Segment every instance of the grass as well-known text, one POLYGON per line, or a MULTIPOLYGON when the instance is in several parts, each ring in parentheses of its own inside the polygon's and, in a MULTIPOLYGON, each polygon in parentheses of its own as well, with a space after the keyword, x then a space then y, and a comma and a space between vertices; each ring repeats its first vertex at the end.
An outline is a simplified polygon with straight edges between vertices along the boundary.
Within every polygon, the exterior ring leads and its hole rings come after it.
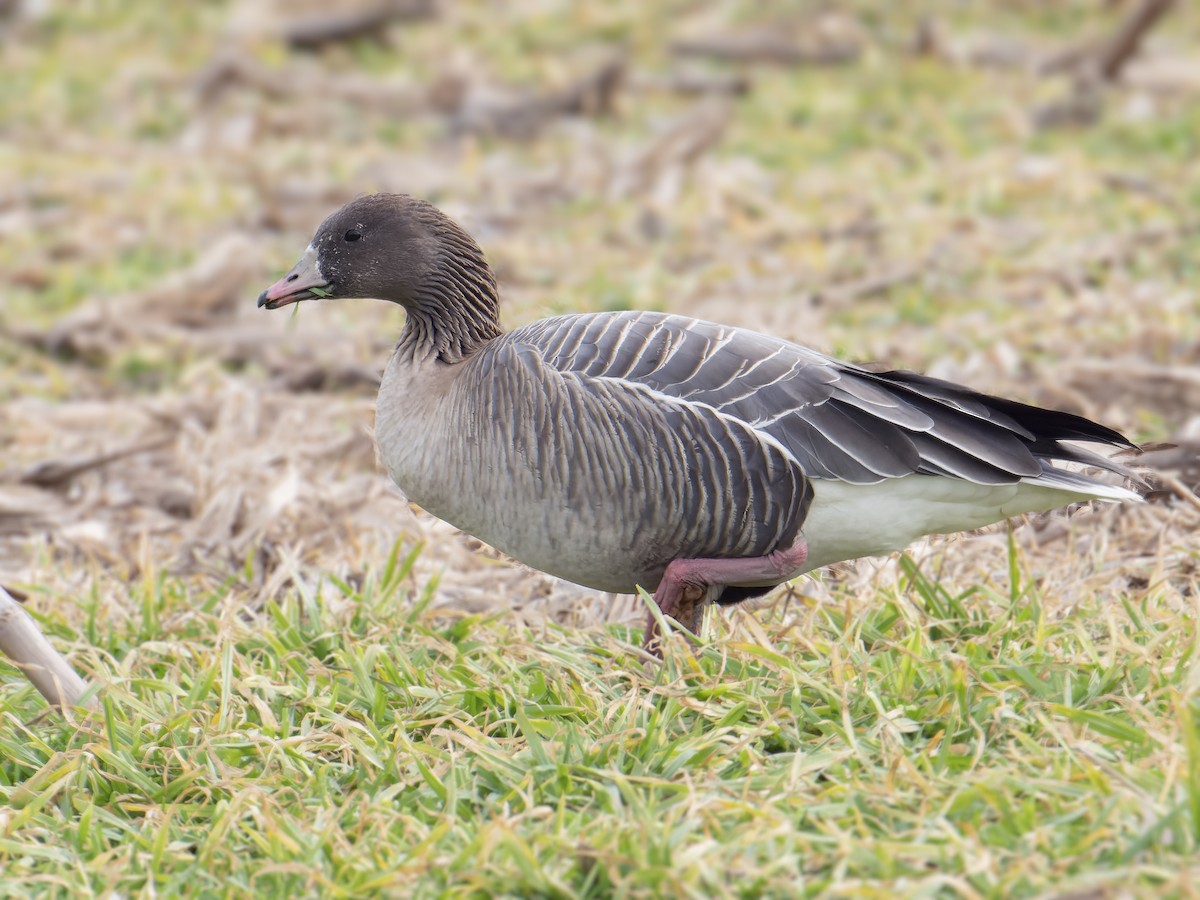
POLYGON ((1188 893, 1200 837, 1200 702, 1191 668, 1196 629, 1150 590, 1114 609, 1084 608, 1053 617, 1013 554, 1009 590, 952 594, 905 559, 901 579, 866 602, 850 596, 777 614, 764 629, 743 618, 692 652, 677 640, 661 666, 644 661, 624 628, 578 633, 551 626, 534 633, 507 616, 448 616, 428 611, 437 585, 417 585, 399 553, 357 590, 345 584, 290 591, 258 613, 242 608, 230 592, 197 597, 170 580, 150 579, 127 622, 75 632, 58 620, 45 627, 107 677, 102 716, 83 725, 36 717, 42 702, 6 668, 0 775, 10 806, 0 817, 0 857, 8 883, 74 895, 168 893, 359 896, 378 891, 418 896, 1032 896, 1045 891, 1119 886, 1161 896, 1188 893))
MULTIPOLYGON (((697 652, 676 641, 662 666, 644 660, 636 629, 532 625, 506 610, 519 599, 495 589, 491 614, 451 613, 429 572, 463 556, 406 537, 386 559, 394 520, 366 516, 328 552, 322 498, 370 467, 370 448, 339 462, 257 424, 253 395, 270 411, 290 409, 257 356, 215 373, 210 350, 132 337, 99 362, 61 358, 8 339, 6 326, 41 327, 88 300, 149 290, 234 230, 257 242, 244 305, 293 263, 331 195, 402 186, 479 216, 486 250, 500 271, 508 325, 571 309, 658 308, 765 328, 843 356, 923 369, 941 363, 982 389, 1074 404, 1141 439, 1166 440, 1195 410, 1036 391, 1061 386, 1056 364, 1103 359, 1195 364, 1200 335, 1195 292, 1200 231, 1138 241, 1139 232, 1192 222, 1200 190, 1196 96, 1117 91, 1097 124, 1041 133, 1028 125, 1031 110, 1066 93, 1067 81, 910 55, 917 13, 931 15, 951 37, 989 33, 1060 47, 1107 26, 1121 13, 1087 0, 1048 4, 844 3, 870 37, 863 59, 847 68, 754 67, 719 142, 692 161, 668 164, 639 190, 621 189, 625 165, 705 101, 630 86, 612 118, 559 122, 524 140, 454 136, 440 118, 237 90, 206 105, 195 86, 220 47, 267 66, 424 84, 452 69, 487 85, 565 84, 594 50, 629 49, 633 82, 680 70, 668 47, 683 25, 705 35, 768 18, 758 4, 652 4, 461 3, 440 19, 310 55, 237 32, 236 4, 211 2, 165 18, 157 3, 61 5, 4 44, 6 78, 0 84, 0 269, 7 273, 0 315, 0 490, 13 471, 138 437, 121 415, 99 436, 97 407, 177 415, 191 429, 159 458, 128 460, 64 485, 65 526, 11 537, 0 505, 0 563, 39 574, 29 604, 59 647, 104 688, 94 721, 58 719, 11 666, 0 674, 0 896, 264 896, 1197 897, 1200 820, 1200 678, 1196 675, 1195 554, 1182 513, 1156 507, 1135 527, 1111 517, 1085 535, 1100 549, 1081 564, 1061 542, 1034 558, 960 541, 951 571, 906 561, 866 582, 828 577, 826 596, 715 619, 697 652), (241 521, 288 466, 304 487, 238 569, 241 521), (146 510, 159 483, 194 499, 193 516, 166 527, 146 510), (836 288, 928 259, 918 278, 839 302, 836 288), (247 490, 223 516, 219 489, 238 476, 247 490), (263 208, 282 204, 282 233, 264 228, 263 208), (247 446, 268 462, 235 468, 247 446), (279 590, 278 561, 300 560, 279 590), (197 521, 226 529, 195 542, 197 521)), ((302 311, 350 349, 400 320, 350 304, 302 311)), ((366 389, 317 396, 331 430, 362 436, 366 389)), ((1197 10, 1180 3, 1154 39, 1178 58, 1200 33, 1197 10)), ((213 332, 269 322, 229 313, 213 332)), ((194 321, 175 334, 212 336, 194 321)))

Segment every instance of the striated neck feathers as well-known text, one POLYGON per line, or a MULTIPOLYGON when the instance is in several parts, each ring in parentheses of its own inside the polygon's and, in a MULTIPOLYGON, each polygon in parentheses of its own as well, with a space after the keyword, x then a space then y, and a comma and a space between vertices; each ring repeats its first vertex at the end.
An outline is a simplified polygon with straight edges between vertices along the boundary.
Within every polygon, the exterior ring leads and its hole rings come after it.
POLYGON ((427 268, 401 302, 407 313, 407 321, 398 346, 418 357, 435 356, 445 363, 456 363, 466 358, 480 346, 502 334, 498 312, 498 291, 495 278, 477 243, 451 220, 431 206, 419 212, 429 214, 424 224, 432 238, 427 268))

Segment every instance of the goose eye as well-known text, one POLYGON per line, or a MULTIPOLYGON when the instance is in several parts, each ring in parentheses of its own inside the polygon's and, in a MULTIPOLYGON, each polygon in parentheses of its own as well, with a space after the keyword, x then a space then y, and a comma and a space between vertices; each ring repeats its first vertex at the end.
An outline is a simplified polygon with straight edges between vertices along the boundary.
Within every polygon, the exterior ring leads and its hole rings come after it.
POLYGON ((362 235, 360 232, 353 230, 348 230, 344 236, 344 240, 348 242, 356 241, 361 239, 362 235))

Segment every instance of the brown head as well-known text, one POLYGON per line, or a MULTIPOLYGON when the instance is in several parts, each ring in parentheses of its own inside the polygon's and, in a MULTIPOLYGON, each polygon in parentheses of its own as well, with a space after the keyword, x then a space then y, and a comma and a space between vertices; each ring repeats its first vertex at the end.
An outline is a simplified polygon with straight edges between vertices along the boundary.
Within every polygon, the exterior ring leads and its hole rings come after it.
POLYGON ((304 300, 320 298, 375 298, 400 303, 408 312, 408 324, 401 341, 415 341, 417 352, 432 351, 447 362, 456 362, 481 343, 499 335, 496 282, 478 245, 465 231, 431 204, 405 194, 377 194, 360 197, 325 218, 298 264, 258 297, 258 306, 273 309, 304 300))

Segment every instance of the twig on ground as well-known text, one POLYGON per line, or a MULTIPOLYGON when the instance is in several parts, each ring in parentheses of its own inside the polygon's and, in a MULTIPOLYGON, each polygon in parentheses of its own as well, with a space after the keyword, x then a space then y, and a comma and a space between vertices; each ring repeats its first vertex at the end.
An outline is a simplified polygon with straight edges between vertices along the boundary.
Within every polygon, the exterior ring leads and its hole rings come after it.
POLYGON ((1111 37, 1099 40, 1090 39, 1058 53, 1043 62, 1037 69, 1043 75, 1072 71, 1071 88, 1068 96, 1038 109, 1033 114, 1034 125, 1040 129, 1092 125, 1102 114, 1105 88, 1118 80, 1127 63, 1135 57, 1149 31, 1174 5, 1175 0, 1144 0, 1118 26, 1111 37))
POLYGON ((1111 38, 1100 46, 1095 62, 1097 71, 1107 82, 1117 80, 1125 66, 1137 53, 1145 37, 1157 22, 1161 20, 1174 4, 1176 0, 1143 0, 1119 26, 1111 38))
POLYGON ((457 100, 457 108, 451 115, 452 128, 458 133, 493 133, 516 138, 532 138, 552 119, 563 116, 608 116, 615 111, 616 97, 625 79, 626 61, 622 57, 608 60, 564 88, 531 94, 523 97, 477 102, 465 89, 457 100))
POLYGON ((1147 480, 1160 488, 1151 495, 1157 498, 1174 494, 1199 510, 1200 503, 1195 492, 1200 488, 1200 444, 1193 440, 1181 439, 1177 443, 1154 445, 1145 448, 1138 460, 1138 467, 1147 474, 1147 480))
POLYGON ((1125 67, 1136 55, 1149 31, 1174 5, 1175 0, 1144 0, 1106 37, 1094 35, 1058 50, 1043 58, 1036 68, 1037 73, 1044 76, 1074 72, 1087 73, 1109 82, 1116 81, 1125 67))
POLYGON ((294 65, 281 69, 268 68, 240 52, 220 54, 204 68, 194 80, 193 88, 201 103, 211 103, 232 86, 241 85, 258 91, 267 97, 278 99, 323 97, 392 113, 409 113, 425 111, 444 106, 457 107, 463 87, 457 79, 441 79, 429 87, 414 87, 406 85, 392 85, 375 78, 344 75, 334 78, 314 67, 294 65))
POLYGON ((128 457, 159 449, 169 444, 174 438, 163 437, 148 441, 144 441, 114 450, 77 458, 45 461, 30 467, 19 476, 18 481, 40 487, 51 487, 60 485, 86 472, 128 457))
POLYGON ((1200 497, 1177 477, 1169 473, 1157 471, 1155 477, 1165 485, 1170 488, 1172 492, 1182 500, 1200 511, 1200 497))
POLYGON ((396 20, 416 21, 432 18, 437 14, 437 3, 433 0, 384 0, 359 9, 341 10, 300 17, 284 24, 280 30, 280 37, 295 49, 317 49, 327 44, 364 37, 382 40, 387 25, 396 20))
POLYGON ((0 649, 30 680, 38 691, 54 706, 64 713, 68 708, 79 706, 81 698, 88 689, 88 685, 76 672, 67 660, 50 644, 32 618, 4 588, 0 586, 0 649))

